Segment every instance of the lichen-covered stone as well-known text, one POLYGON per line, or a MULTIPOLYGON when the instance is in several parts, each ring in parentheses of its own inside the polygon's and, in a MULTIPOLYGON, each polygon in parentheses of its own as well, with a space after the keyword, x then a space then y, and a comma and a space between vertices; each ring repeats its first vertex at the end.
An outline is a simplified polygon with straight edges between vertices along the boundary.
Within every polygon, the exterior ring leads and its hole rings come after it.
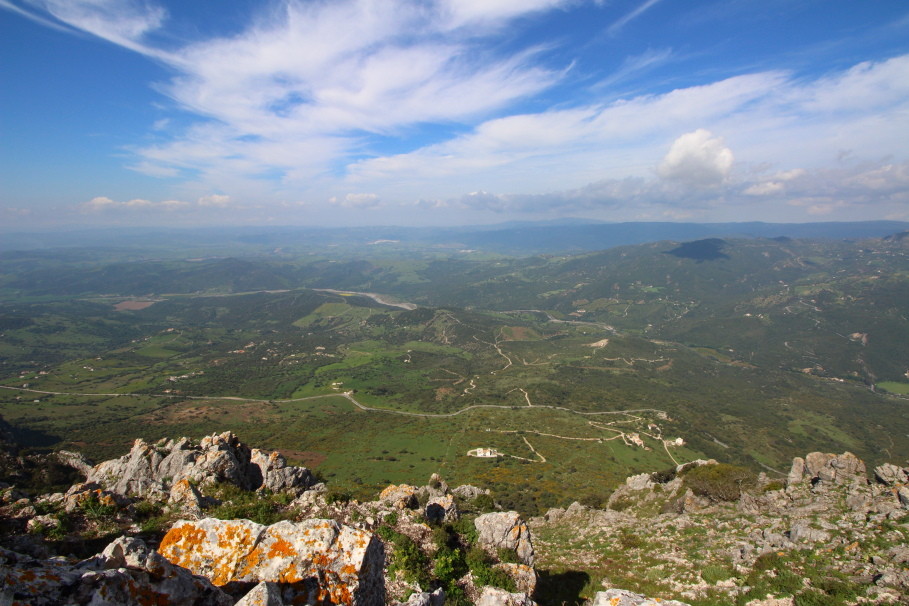
POLYGON ((532 566, 534 559, 534 550, 529 529, 516 511, 488 513, 477 517, 474 523, 479 535, 478 540, 480 545, 494 549, 505 549, 514 550, 519 559, 525 564, 532 566))
POLYGON ((674 600, 653 599, 627 590, 613 588, 603 592, 598 592, 590 603, 590 606, 688 606, 687 604, 674 600))
POLYGON ((189 571, 172 564, 150 549, 139 539, 121 537, 107 547, 102 554, 76 564, 57 559, 37 560, 32 557, 0 549, 0 604, 12 606, 57 606, 62 604, 93 606, 147 606, 151 604, 174 606, 231 606, 233 599, 202 577, 193 576, 189 571))
POLYGON ((379 605, 384 603, 384 553, 381 541, 368 532, 341 525, 332 520, 308 520, 296 523, 285 521, 266 527, 247 520, 221 520, 207 518, 199 521, 179 521, 164 537, 159 548, 160 553, 170 561, 208 578, 218 587, 235 582, 247 583, 272 582, 282 584, 284 599, 288 600, 288 588, 294 592, 294 599, 306 603, 379 605))
POLYGON ((379 496, 379 500, 398 509, 413 508, 417 507, 416 487, 405 484, 399 485, 390 485, 381 491, 379 496))

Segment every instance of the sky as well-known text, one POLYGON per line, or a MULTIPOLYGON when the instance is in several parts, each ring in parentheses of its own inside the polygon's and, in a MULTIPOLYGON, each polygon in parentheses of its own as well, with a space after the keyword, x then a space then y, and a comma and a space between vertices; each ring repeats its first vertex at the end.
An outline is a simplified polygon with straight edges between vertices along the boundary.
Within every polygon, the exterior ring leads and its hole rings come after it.
POLYGON ((607 221, 781 222, 909 220, 909 3, 899 0, 229 0, 206 2, 157 0, 0 0, 0 229, 20 231, 90 226, 347 225, 465 225, 575 217, 607 221))

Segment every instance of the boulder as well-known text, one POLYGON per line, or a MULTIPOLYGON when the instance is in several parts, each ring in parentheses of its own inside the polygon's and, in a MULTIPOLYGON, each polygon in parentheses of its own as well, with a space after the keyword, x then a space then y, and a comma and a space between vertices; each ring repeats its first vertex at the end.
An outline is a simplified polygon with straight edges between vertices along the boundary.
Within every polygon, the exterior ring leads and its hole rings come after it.
POLYGON ((427 592, 420 592, 412 594, 404 604, 404 606, 443 606, 445 601, 445 594, 441 587, 431 593, 427 592))
POLYGON ((227 482, 248 490, 266 489, 276 491, 303 491, 315 481, 307 468, 287 466, 284 457, 277 453, 248 449, 231 431, 204 437, 197 446, 187 438, 150 444, 140 439, 136 440, 128 455, 95 465, 88 473, 88 480, 96 482, 108 490, 124 495, 134 495, 146 498, 168 498, 172 486, 184 479, 201 486, 218 482, 227 482))
POLYGON ((613 588, 602 592, 597 592, 593 600, 589 602, 590 606, 688 606, 687 604, 674 600, 653 599, 627 590, 613 588))
POLYGON ((799 521, 794 524, 789 532, 789 538, 794 543, 812 543, 828 541, 830 537, 829 533, 820 529, 812 528, 806 521, 799 521))
POLYGON ((487 489, 483 489, 470 485, 460 485, 451 491, 454 496, 470 501, 471 501, 482 495, 487 495, 491 492, 487 489))
POLYGON ((283 598, 280 586, 275 583, 267 582, 262 582, 257 585, 237 602, 234 606, 285 606, 286 603, 283 598))
POLYGON ((805 457, 805 475, 814 483, 823 483, 840 485, 850 483, 854 481, 867 482, 865 463, 848 451, 840 455, 836 455, 828 453, 812 452, 805 457))
POLYGON ((107 547, 102 554, 76 564, 57 559, 39 560, 0 548, 0 604, 27 604, 31 606, 83 605, 90 606, 144 606, 150 604, 167 604, 173 606, 230 606, 235 601, 204 578, 192 575, 189 571, 173 565, 146 546, 143 541, 133 538, 119 538, 107 547))
POLYGON ((195 519, 202 516, 202 509, 206 503, 205 499, 195 486, 190 483, 185 477, 173 484, 170 490, 169 497, 169 502, 178 505, 183 513, 195 519))
POLYGON ((653 488, 654 484, 649 473, 644 473, 633 476, 627 477, 625 481, 625 486, 629 489, 634 491, 649 490, 653 488))
POLYGON ((897 497, 901 506, 905 509, 909 509, 909 487, 902 486, 897 489, 897 497))
POLYGON ((535 591, 537 583, 537 576, 535 570, 531 567, 523 564, 511 563, 500 563, 495 566, 502 570, 515 582, 515 586, 519 592, 522 592, 528 595, 533 595, 535 591))
POLYGON ((412 509, 417 507, 416 487, 407 484, 395 485, 392 484, 382 490, 379 496, 379 500, 398 509, 412 509))
POLYGON ((805 459, 799 457, 795 457, 792 462, 791 468, 787 478, 787 486, 791 486, 799 484, 804 480, 806 469, 805 459))
POLYGON ((287 466, 285 458, 280 453, 265 451, 258 449, 252 449, 250 461, 253 471, 258 468, 261 481, 259 488, 275 492, 284 492, 290 490, 295 490, 300 487, 308 487, 314 483, 314 478, 309 470, 304 467, 287 466))
POLYGON ((890 463, 886 463, 875 468, 874 473, 876 481, 887 486, 906 483, 907 479, 907 475, 906 470, 890 463))
POLYGON ((175 524, 162 540, 159 551, 169 561, 210 579, 213 584, 274 582, 282 584, 283 599, 294 603, 320 601, 336 604, 380 605, 384 603, 384 550, 381 542, 372 533, 339 524, 335 521, 314 519, 296 523, 284 521, 267 527, 247 520, 222 520, 206 518, 198 521, 180 521, 175 524))
POLYGON ((459 512, 453 497, 450 495, 432 498, 427 504, 424 511, 425 518, 431 523, 437 523, 448 522, 457 520, 459 516, 459 512))
POLYGON ((511 593, 502 589, 489 586, 483 586, 480 596, 476 603, 476 606, 536 606, 535 602, 526 594, 522 593, 511 593))
POLYGON ((519 559, 525 564, 532 566, 534 559, 534 550, 529 529, 516 511, 487 513, 477 517, 474 522, 478 535, 478 541, 481 546, 496 550, 503 549, 514 550, 519 559))
POLYGON ((86 482, 73 485, 65 494, 63 500, 63 507, 66 512, 72 512, 85 507, 91 503, 106 507, 111 507, 120 508, 128 506, 131 502, 130 500, 117 493, 105 490, 97 482, 86 482))

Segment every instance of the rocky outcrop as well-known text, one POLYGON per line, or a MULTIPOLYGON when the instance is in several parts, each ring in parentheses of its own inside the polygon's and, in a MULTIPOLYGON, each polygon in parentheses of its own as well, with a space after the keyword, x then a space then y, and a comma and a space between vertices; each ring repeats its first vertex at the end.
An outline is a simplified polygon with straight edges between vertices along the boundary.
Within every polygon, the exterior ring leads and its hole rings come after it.
POLYGON ((876 481, 886 486, 890 486, 904 484, 909 480, 909 474, 906 469, 901 468, 896 465, 890 463, 886 463, 875 468, 874 473, 876 481))
MULTIPOLYGON (((633 476, 615 490, 623 498, 614 502, 622 511, 602 511, 574 504, 566 509, 554 509, 528 523, 534 533, 536 564, 545 569, 571 562, 577 570, 598 570, 602 565, 602 553, 610 553, 610 581, 637 592, 637 575, 645 574, 647 587, 657 587, 669 598, 697 603, 708 598, 714 603, 785 604, 836 602, 835 594, 823 586, 825 579, 838 578, 857 596, 855 603, 909 603, 909 573, 902 559, 909 561, 907 513, 909 506, 909 487, 902 479, 909 476, 909 468, 888 464, 875 468, 875 482, 868 482, 865 464, 852 454, 813 453, 794 459, 785 488, 777 479, 764 477, 735 501, 695 503, 684 477, 669 479, 673 474, 662 472, 649 477, 658 483, 649 487, 645 476, 633 476), (780 590, 769 580, 792 574, 789 589, 780 590), (810 552, 810 564, 803 559, 810 552)), ((593 604, 668 604, 640 596, 620 596, 615 592, 593 604)))
POLYGON ((430 499, 425 508, 424 513, 425 518, 431 523, 451 522, 457 520, 459 516, 459 512, 453 497, 449 494, 444 496, 436 497, 430 499))
POLYGON ((593 599, 589 603, 590 606, 688 606, 687 604, 674 600, 651 599, 639 594, 629 591, 621 589, 609 589, 606 591, 597 593, 593 599))
POLYGON ((90 470, 87 480, 99 483, 108 490, 124 495, 161 499, 167 498, 173 486, 183 480, 199 485, 221 482, 228 482, 248 490, 294 491, 300 493, 315 482, 307 468, 287 466, 284 458, 279 453, 247 448, 231 431, 202 438, 198 445, 186 438, 150 444, 141 439, 136 440, 129 453, 120 458, 103 462, 90 470))
POLYGON ((482 588, 480 596, 476 603, 476 606, 536 606, 536 604, 530 597, 523 593, 511 593, 505 590, 498 588, 487 586, 482 588))
POLYGON ((99 555, 76 564, 57 559, 40 560, 10 551, 0 549, 0 604, 39 606, 77 605, 98 606, 145 606, 149 604, 165 604, 173 606, 230 606, 235 601, 207 580, 171 563, 146 546, 143 541, 133 538, 120 538, 113 542, 99 555))
POLYGON ((392 484, 382 490, 379 496, 380 501, 399 509, 409 509, 416 508, 418 503, 416 495, 417 487, 405 484, 397 485, 392 484))
POLYGON ((787 480, 787 485, 795 485, 807 480, 816 485, 841 485, 854 482, 861 483, 867 483, 865 463, 851 453, 847 452, 839 455, 829 453, 811 452, 803 459, 797 456, 793 461, 787 480))
POLYGON ((445 602, 445 593, 440 587, 433 592, 421 592, 413 593, 404 604, 404 606, 443 606, 445 602))
POLYGON ((474 522, 478 535, 478 541, 480 545, 494 550, 503 549, 513 550, 523 563, 532 566, 534 559, 534 550, 530 532, 527 526, 516 511, 488 513, 477 517, 474 522))
POLYGON ((381 542, 371 533, 338 524, 332 520, 308 520, 301 522, 280 522, 271 526, 263 526, 247 520, 221 520, 208 518, 198 521, 182 521, 175 524, 163 539, 159 548, 160 553, 171 562, 209 579, 217 586, 239 583, 281 583, 283 599, 288 602, 375 605, 384 604, 384 551, 381 542))

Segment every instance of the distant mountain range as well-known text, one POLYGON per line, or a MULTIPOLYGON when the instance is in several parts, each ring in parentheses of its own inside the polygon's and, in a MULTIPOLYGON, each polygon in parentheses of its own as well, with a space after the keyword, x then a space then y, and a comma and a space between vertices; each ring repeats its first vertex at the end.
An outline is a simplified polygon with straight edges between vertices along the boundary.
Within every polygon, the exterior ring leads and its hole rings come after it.
POLYGON ((175 248, 205 250, 207 254, 217 254, 221 251, 271 252, 276 249, 315 250, 330 246, 336 250, 422 250, 455 251, 467 249, 500 254, 523 255, 603 250, 611 247, 666 240, 685 241, 706 238, 775 238, 850 239, 879 238, 909 231, 909 222, 889 221, 795 223, 744 222, 740 223, 696 223, 650 222, 604 223, 572 219, 554 221, 501 223, 496 225, 448 227, 363 227, 341 228, 299 227, 235 227, 191 229, 171 228, 93 229, 72 231, 37 233, 6 233, 0 239, 0 251, 33 250, 80 247, 129 249, 138 247, 168 250, 175 248))

